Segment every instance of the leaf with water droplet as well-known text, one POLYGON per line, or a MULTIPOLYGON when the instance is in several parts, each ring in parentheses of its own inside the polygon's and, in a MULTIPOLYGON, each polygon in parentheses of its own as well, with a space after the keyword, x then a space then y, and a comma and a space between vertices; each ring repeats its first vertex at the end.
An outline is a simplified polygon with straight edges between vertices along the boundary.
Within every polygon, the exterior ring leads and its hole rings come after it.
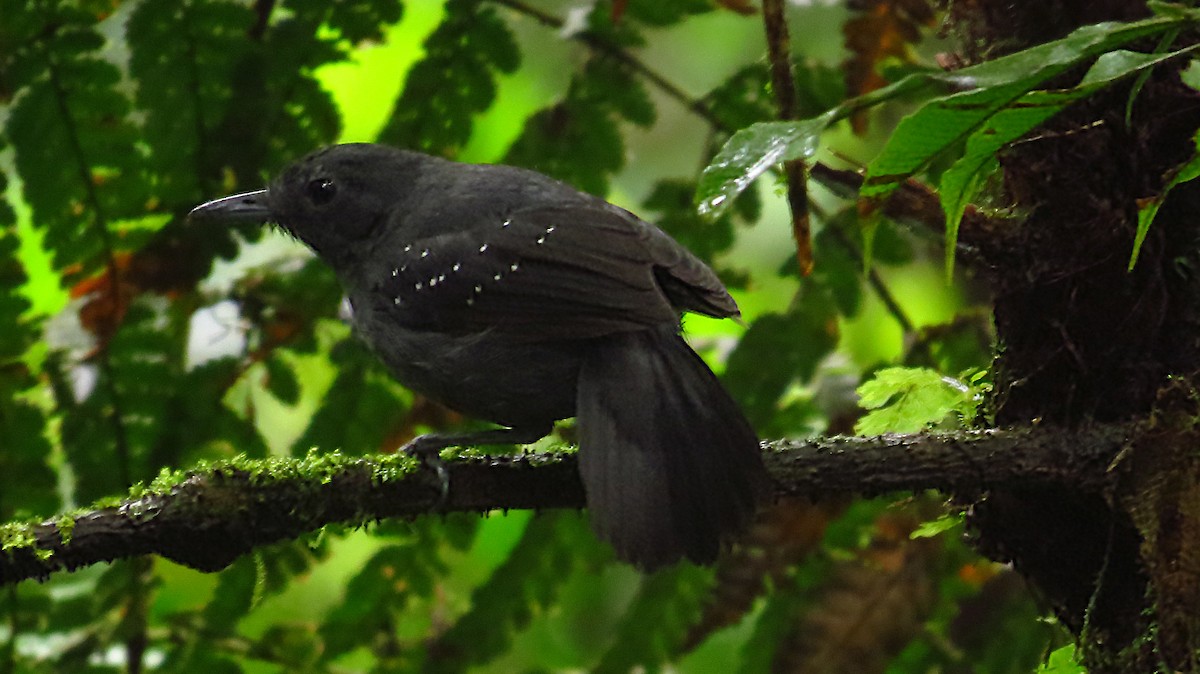
POLYGON ((732 204, 733 200, 774 165, 787 160, 811 158, 817 150, 820 134, 838 118, 836 111, 831 111, 817 117, 799 121, 758 123, 740 130, 731 137, 703 173, 698 185, 696 197, 700 214, 712 218, 720 217, 732 204))

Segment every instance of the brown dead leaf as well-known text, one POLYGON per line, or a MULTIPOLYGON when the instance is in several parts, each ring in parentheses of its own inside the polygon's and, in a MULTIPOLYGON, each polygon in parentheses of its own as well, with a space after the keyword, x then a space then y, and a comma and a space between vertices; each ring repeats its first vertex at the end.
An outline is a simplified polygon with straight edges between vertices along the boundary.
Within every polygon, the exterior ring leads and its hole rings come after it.
MULTIPOLYGON (((910 47, 921 39, 921 28, 934 25, 934 13, 927 0, 860 0, 850 3, 850 8, 859 14, 843 26, 844 44, 852 55, 844 64, 848 96, 858 96, 883 87, 888 83, 879 73, 879 66, 886 58, 895 58, 908 63, 914 62, 910 47)), ((852 129, 860 135, 867 130, 867 111, 860 111, 851 117, 852 129)))

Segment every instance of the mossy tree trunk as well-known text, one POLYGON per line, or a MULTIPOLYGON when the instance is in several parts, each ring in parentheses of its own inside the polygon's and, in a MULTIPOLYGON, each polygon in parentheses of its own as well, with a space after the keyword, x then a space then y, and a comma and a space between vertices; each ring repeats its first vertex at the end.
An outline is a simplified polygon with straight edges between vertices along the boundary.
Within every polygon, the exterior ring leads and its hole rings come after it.
MULTIPOLYGON (((1196 429, 1200 402, 1200 184, 1186 184, 1173 191, 1161 209, 1132 272, 1127 270, 1136 230, 1138 201, 1160 194, 1170 171, 1194 152, 1192 136, 1200 125, 1200 95, 1178 78, 1184 62, 1159 70, 1135 93, 1128 122, 1125 113, 1134 83, 1068 108, 1034 136, 1011 147, 1002 158, 1003 199, 1019 217, 1011 229, 971 234, 983 251, 995 295, 994 317, 999 341, 993 407, 997 426, 1056 425, 1076 428, 1100 422, 1138 420, 1140 430, 1113 459, 1108 496, 1080 496, 1067 489, 1011 491, 992 494, 972 507, 972 528, 980 548, 994 558, 1011 562, 1031 580, 1064 623, 1081 638, 1088 667, 1097 672, 1196 671, 1200 629, 1200 438, 1196 429)), ((1089 0, 1019 3, 988 1, 950 4, 950 21, 964 62, 974 62, 1061 37, 1078 26, 1108 20, 1131 20, 1148 14, 1142 0, 1097 2, 1089 0)), ((1195 35, 1180 35, 1177 42, 1196 41, 1195 35)))

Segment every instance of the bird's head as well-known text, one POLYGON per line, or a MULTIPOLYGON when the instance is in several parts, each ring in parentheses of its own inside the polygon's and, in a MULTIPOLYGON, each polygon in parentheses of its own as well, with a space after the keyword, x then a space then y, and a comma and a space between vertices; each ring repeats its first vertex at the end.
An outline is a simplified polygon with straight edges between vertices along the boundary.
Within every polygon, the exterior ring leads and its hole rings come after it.
POLYGON ((420 154, 372 144, 344 144, 317 150, 287 167, 266 189, 229 196, 204 203, 191 211, 188 217, 193 222, 223 221, 272 223, 306 244, 335 267, 344 262, 352 262, 356 253, 382 233, 389 219, 404 207, 404 203, 424 164, 432 158, 420 154))

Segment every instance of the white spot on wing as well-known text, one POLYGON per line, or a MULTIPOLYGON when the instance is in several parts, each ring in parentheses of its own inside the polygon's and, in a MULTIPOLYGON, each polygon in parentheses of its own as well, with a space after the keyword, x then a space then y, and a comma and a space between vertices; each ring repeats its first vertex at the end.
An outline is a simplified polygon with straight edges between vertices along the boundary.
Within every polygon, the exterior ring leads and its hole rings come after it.
POLYGON ((479 251, 481 254, 487 251, 489 244, 485 243, 480 246, 479 251))

